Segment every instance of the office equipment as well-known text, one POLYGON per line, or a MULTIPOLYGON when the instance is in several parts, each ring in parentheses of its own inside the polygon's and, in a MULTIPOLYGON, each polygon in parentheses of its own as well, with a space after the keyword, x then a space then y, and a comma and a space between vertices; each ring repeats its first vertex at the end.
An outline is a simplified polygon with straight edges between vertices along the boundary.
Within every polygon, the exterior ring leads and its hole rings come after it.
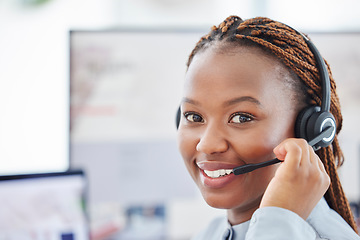
POLYGON ((0 239, 13 240, 88 240, 88 231, 85 202, 86 190, 86 177, 81 170, 64 172, 36 174, 0 176, 0 239))

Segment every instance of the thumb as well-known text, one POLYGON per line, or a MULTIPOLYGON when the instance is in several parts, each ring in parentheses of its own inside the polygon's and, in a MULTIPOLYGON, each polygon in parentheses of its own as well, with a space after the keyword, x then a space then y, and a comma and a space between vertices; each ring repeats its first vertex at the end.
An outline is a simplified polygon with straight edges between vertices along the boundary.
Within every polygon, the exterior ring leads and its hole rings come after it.
POLYGON ((276 156, 279 160, 284 160, 286 156, 287 152, 284 145, 284 142, 280 143, 277 147, 275 147, 273 151, 276 156))

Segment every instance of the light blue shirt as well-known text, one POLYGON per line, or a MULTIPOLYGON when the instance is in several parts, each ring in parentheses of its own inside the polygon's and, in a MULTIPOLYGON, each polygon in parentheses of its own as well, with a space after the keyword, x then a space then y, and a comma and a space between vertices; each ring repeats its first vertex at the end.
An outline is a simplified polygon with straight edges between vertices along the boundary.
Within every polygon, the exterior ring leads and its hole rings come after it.
POLYGON ((257 209, 249 221, 237 225, 231 226, 225 217, 218 218, 211 222, 209 226, 192 239, 195 240, 280 240, 316 240, 320 239, 335 240, 360 240, 360 238, 339 214, 330 208, 323 197, 316 206, 306 221, 295 213, 285 209, 276 207, 268 207, 257 209))

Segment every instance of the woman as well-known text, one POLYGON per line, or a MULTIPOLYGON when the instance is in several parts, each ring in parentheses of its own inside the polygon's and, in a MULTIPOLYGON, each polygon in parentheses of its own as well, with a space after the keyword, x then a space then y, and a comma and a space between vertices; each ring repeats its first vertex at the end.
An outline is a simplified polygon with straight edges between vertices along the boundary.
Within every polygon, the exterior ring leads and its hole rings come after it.
POLYGON ((217 27, 214 26, 209 34, 200 39, 189 58, 178 122, 178 142, 180 151, 188 171, 199 188, 205 200, 211 207, 227 209, 227 219, 216 219, 195 239, 360 239, 348 203, 341 186, 336 170, 343 162, 343 156, 337 140, 337 135, 341 129, 342 119, 335 84, 330 72, 331 99, 330 112, 337 125, 331 145, 314 150, 306 141, 295 134, 296 122, 302 109, 315 105, 320 106, 323 100, 322 85, 318 64, 304 37, 292 28, 266 18, 257 18, 244 21, 236 16, 231 16, 217 27), (263 163, 276 158, 282 162, 239 175, 235 175, 233 170, 240 166, 263 163))

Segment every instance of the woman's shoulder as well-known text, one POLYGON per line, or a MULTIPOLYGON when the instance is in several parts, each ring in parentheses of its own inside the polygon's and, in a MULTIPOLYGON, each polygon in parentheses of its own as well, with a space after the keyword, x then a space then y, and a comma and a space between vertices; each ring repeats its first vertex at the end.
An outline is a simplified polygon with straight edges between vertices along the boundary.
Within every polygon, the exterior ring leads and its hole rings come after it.
MULTIPOLYGON (((257 211, 254 215, 250 222, 250 227, 251 231, 247 235, 251 238, 254 234, 257 236, 261 235, 266 237, 271 231, 283 235, 286 231, 294 230, 293 235, 294 233, 297 237, 299 233, 305 237, 306 229, 309 236, 311 235, 313 240, 316 234, 316 239, 347 240, 360 240, 360 238, 346 222, 337 212, 330 208, 323 197, 316 206, 306 221, 305 221, 297 215, 285 209, 270 207, 257 211), (281 221, 285 221, 280 225, 281 221)), ((217 217, 210 222, 207 227, 197 234, 192 240, 201 240, 224 239, 225 235, 230 233, 231 230, 235 231, 238 238, 240 238, 239 233, 243 232, 238 229, 239 226, 235 226, 231 227, 227 220, 226 216, 221 217, 217 217)), ((262 240, 267 238, 258 238, 262 240)))
POLYGON ((335 211, 329 207, 325 199, 323 197, 316 206, 306 221, 307 221, 309 225, 313 228, 320 239, 349 239, 353 240, 360 239, 359 235, 357 235, 346 221, 335 211))

